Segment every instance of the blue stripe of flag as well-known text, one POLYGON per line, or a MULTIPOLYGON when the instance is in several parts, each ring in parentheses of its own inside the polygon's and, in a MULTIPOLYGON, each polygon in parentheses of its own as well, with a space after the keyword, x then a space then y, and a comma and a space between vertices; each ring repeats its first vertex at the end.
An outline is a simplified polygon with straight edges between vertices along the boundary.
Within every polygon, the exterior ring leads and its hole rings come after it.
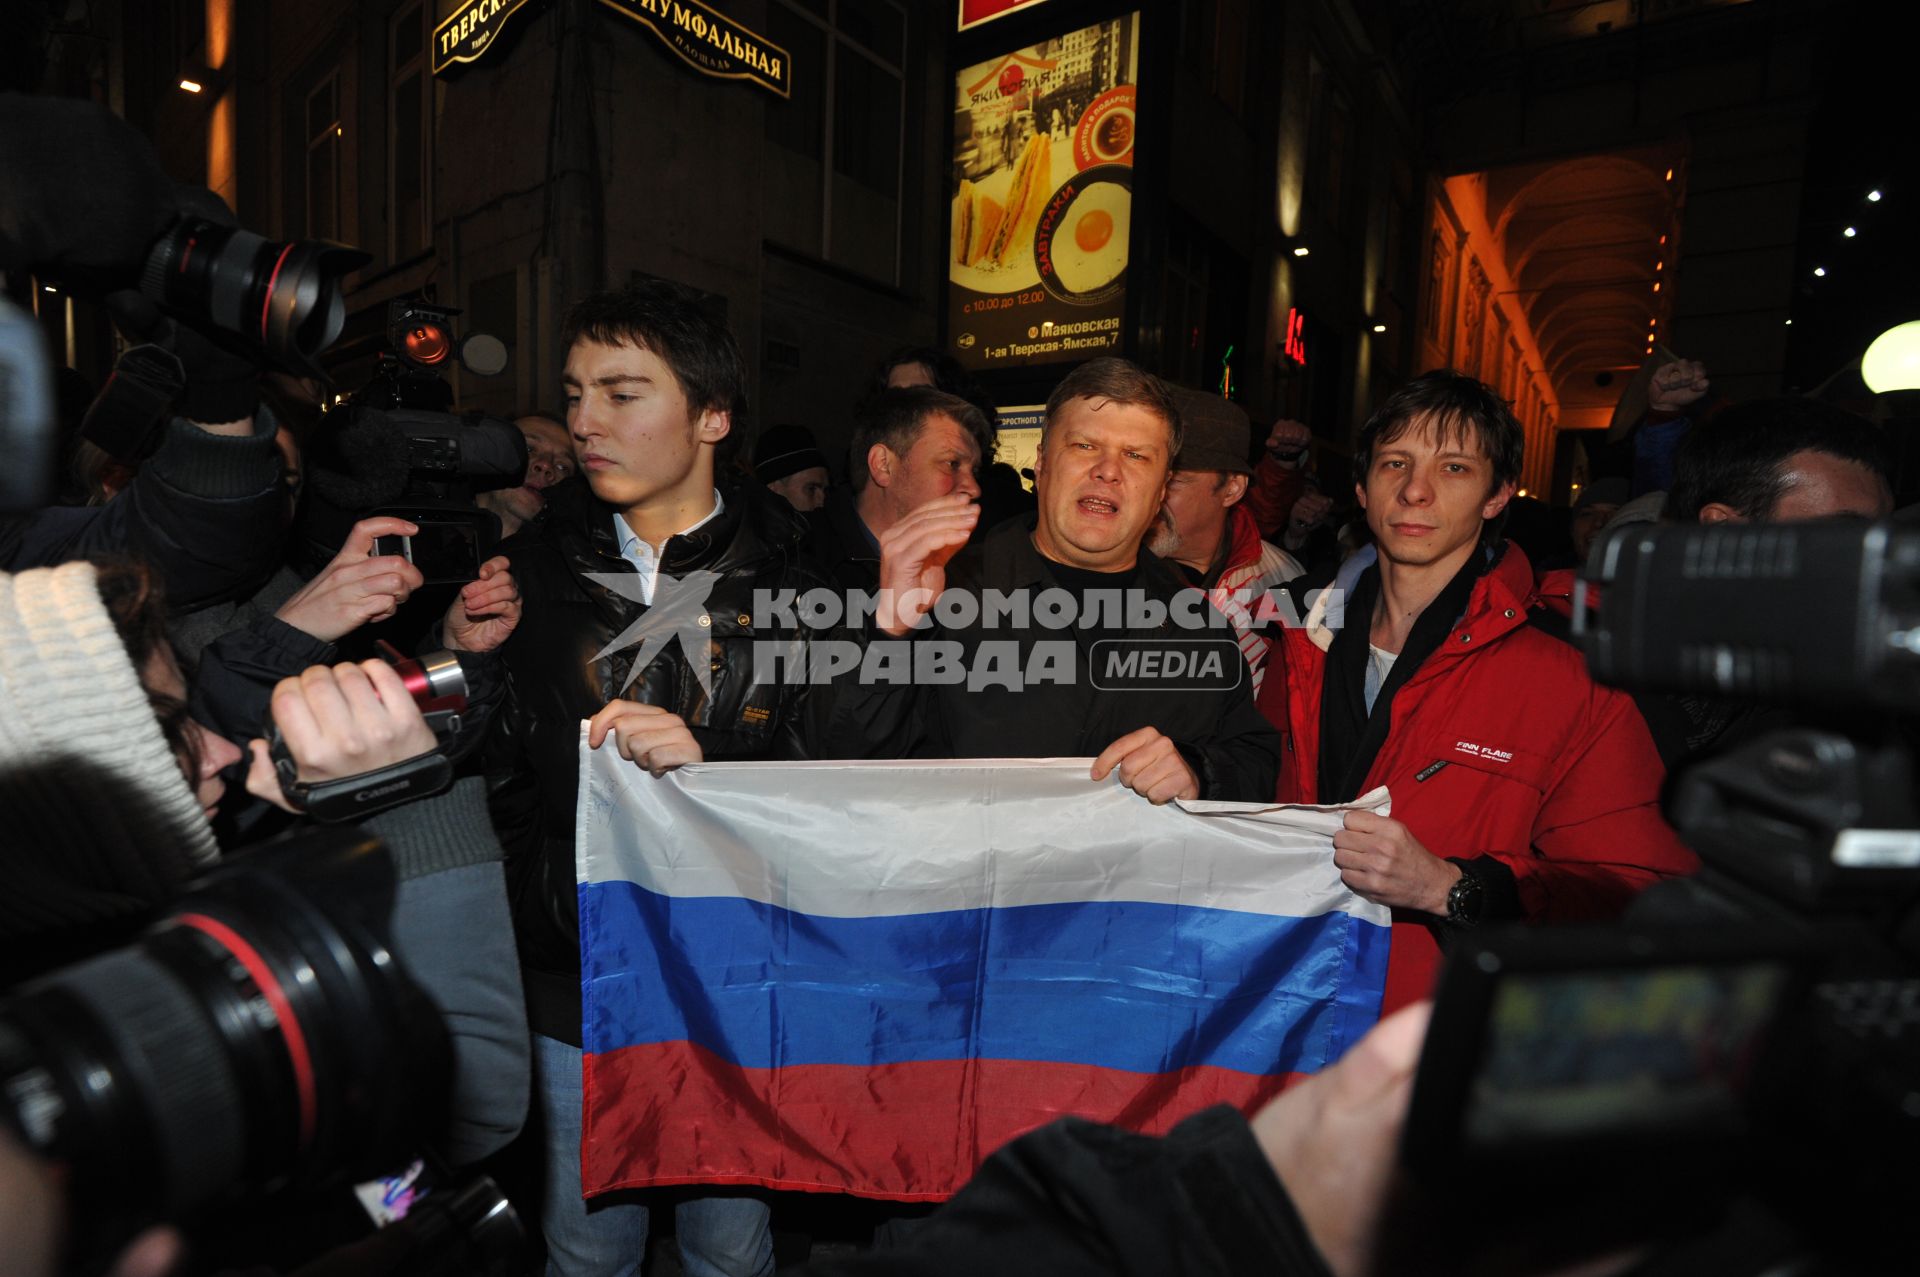
POLYGON ((731 897, 670 898, 618 880, 582 886, 588 1051, 687 1039, 745 1068, 809 1064, 865 1065, 974 1057, 1074 1063, 1148 1073, 1204 1065, 1262 1074, 1315 1071, 1337 1058, 1378 1016, 1390 931, 1339 912, 1298 919, 1190 906, 1126 902, 1070 903, 878 917, 821 917, 731 897))

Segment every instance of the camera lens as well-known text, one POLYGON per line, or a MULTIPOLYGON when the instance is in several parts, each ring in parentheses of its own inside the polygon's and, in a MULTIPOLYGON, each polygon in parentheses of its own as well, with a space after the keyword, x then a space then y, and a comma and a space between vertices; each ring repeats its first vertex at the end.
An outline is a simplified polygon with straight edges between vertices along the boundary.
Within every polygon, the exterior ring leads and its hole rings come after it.
POLYGON ((325 831, 249 854, 204 879, 142 940, 34 982, 0 1005, 0 1118, 9 1118, 30 1146, 65 1171, 76 1239, 116 1238, 152 1219, 178 1217, 222 1200, 372 1177, 418 1152, 442 1111, 450 1065, 449 1045, 431 1003, 402 975, 382 936, 392 892, 391 866, 378 842, 354 831, 325 831))
POLYGON ((191 321, 198 318, 259 344, 274 360, 297 372, 318 374, 313 361, 341 334, 346 310, 339 280, 368 258, 363 252, 319 241, 272 242, 248 231, 202 219, 183 219, 154 246, 145 264, 139 291, 191 321))

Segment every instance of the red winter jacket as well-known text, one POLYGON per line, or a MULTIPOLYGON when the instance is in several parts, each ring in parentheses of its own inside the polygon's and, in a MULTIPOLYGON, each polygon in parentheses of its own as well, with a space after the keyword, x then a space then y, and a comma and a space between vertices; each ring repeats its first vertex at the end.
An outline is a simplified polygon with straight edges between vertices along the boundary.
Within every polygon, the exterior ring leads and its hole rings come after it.
MULTIPOLYGON (((1586 920, 1613 917, 1640 891, 1661 877, 1692 872, 1698 862, 1658 812, 1663 769, 1641 716, 1628 696, 1592 682, 1579 650, 1527 624, 1533 587, 1530 564, 1517 546, 1509 545, 1499 563, 1477 583, 1462 620, 1393 698, 1391 729, 1361 790, 1388 785, 1395 817, 1438 857, 1494 857, 1512 869, 1523 915, 1530 920, 1586 920)), ((1277 799, 1286 802, 1316 802, 1321 696, 1329 631, 1311 626, 1285 629, 1271 649, 1258 707, 1284 735, 1277 799)), ((1382 1014, 1430 994, 1442 954, 1418 915, 1396 913, 1382 1014)))

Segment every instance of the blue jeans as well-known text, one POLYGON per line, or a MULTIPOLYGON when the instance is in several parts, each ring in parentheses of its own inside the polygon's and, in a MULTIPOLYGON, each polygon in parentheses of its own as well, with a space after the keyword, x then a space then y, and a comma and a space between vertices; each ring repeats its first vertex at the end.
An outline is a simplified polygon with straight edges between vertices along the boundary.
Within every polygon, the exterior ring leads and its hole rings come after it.
MULTIPOLYGON (((638 1277, 644 1257, 649 1225, 649 1207, 628 1192, 589 1202, 583 1199, 580 1172, 582 1084, 582 1049, 535 1033, 533 1037, 534 1097, 545 1125, 545 1160, 541 1213, 548 1254, 547 1277, 638 1277)), ((685 1277, 770 1277, 774 1269, 769 1205, 753 1196, 714 1196, 680 1201, 674 1212, 679 1246, 685 1277)))

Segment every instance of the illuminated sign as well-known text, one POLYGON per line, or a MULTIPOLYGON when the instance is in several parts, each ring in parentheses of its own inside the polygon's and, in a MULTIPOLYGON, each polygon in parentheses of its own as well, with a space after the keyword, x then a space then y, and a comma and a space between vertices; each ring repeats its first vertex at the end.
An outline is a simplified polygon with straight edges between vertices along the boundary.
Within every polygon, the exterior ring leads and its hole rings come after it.
POLYGON ((526 4, 528 0, 467 0, 434 29, 432 48, 432 68, 434 75, 442 74, 455 65, 472 62, 479 58, 499 35, 512 15, 526 4))
POLYGON ((958 30, 963 31, 1013 12, 1029 9, 1039 4, 1043 0, 960 0, 958 30))
POLYGON ((1139 15, 1135 13, 1076 30, 962 69, 956 83, 948 257, 947 329, 959 363, 974 369, 1072 362, 1121 351, 1132 223, 1139 15))
POLYGON ((1033 485, 1031 474, 1036 459, 1045 418, 1045 404, 1033 404, 999 408, 996 415, 995 452, 992 460, 1010 465, 1021 477, 1022 485, 1030 490, 1033 485))
MULTIPOLYGON (((714 78, 747 80, 787 98, 791 93, 791 64, 787 51, 695 0, 600 0, 610 9, 645 26, 694 70, 714 78)), ((468 0, 436 28, 433 37, 433 70, 436 75, 481 57, 501 33, 510 17, 528 0, 468 0)))
POLYGON ((791 93, 791 64, 786 51, 695 0, 601 0, 607 7, 646 26, 693 69, 711 77, 748 80, 787 98, 791 93))
POLYGON ((1304 341, 1304 315, 1295 308, 1290 308, 1287 317, 1286 332, 1283 344, 1284 351, 1288 358, 1297 364, 1304 365, 1308 361, 1304 341))

